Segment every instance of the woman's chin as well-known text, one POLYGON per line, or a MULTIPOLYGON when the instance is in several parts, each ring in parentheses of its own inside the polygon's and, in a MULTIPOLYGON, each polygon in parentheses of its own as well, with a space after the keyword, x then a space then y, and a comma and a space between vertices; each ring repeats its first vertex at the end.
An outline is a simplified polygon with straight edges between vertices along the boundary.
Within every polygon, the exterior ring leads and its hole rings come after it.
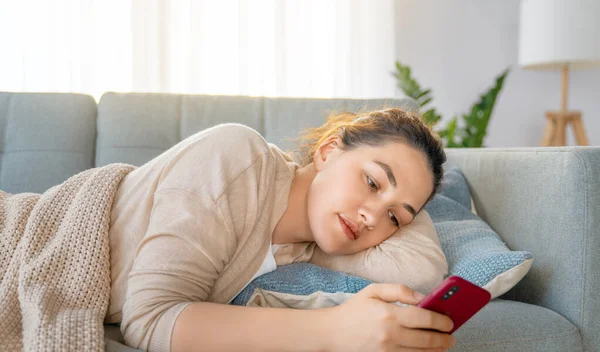
POLYGON ((325 241, 321 241, 317 239, 316 242, 317 246, 324 252, 329 255, 345 255, 355 253, 348 246, 341 243, 330 240, 325 241))

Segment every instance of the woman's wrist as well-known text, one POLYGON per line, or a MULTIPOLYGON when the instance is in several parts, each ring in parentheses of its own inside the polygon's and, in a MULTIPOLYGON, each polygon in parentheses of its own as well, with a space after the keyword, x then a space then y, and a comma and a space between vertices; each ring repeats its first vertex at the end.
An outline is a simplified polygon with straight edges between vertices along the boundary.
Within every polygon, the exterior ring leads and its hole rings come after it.
POLYGON ((336 328, 339 324, 339 320, 336 318, 339 307, 332 307, 330 308, 325 308, 308 311, 313 313, 308 324, 316 329, 312 336, 314 336, 316 350, 324 352, 336 352, 337 341, 340 331, 336 328))

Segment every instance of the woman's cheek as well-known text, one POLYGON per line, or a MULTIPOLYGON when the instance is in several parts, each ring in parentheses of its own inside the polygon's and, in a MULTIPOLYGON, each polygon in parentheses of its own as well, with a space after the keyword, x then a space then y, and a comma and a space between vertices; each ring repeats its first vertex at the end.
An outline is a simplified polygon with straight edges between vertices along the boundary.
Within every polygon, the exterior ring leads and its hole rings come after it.
POLYGON ((314 239, 320 242, 328 242, 331 231, 331 220, 333 212, 329 203, 328 197, 328 193, 326 190, 322 190, 315 188, 309 195, 308 206, 309 204, 308 214, 310 227, 313 234, 314 239))

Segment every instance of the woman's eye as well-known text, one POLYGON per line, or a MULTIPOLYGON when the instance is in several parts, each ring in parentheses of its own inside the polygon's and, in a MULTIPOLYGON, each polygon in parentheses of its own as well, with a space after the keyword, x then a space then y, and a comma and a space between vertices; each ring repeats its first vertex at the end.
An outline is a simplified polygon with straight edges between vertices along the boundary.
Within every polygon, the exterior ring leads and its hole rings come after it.
POLYGON ((374 190, 378 190, 378 186, 375 183, 370 176, 367 175, 367 182, 370 188, 374 190))
POLYGON ((392 212, 389 212, 390 216, 390 218, 392 222, 395 226, 399 227, 399 222, 395 216, 392 212))

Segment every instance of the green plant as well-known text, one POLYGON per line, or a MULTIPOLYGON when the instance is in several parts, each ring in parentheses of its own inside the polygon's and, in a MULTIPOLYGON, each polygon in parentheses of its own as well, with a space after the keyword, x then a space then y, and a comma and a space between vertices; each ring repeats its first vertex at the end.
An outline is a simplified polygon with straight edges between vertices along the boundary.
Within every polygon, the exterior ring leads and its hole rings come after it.
MULTIPOLYGON (((503 85, 504 80, 509 70, 507 69, 495 79, 495 85, 488 90, 485 94, 481 95, 479 101, 473 104, 468 114, 462 114, 462 124, 459 125, 457 115, 448 121, 446 127, 435 130, 445 142, 447 147, 451 148, 462 147, 483 147, 483 141, 487 132, 487 127, 498 95, 503 85)), ((421 114, 425 123, 433 128, 443 117, 436 111, 434 107, 427 107, 433 99, 431 89, 422 89, 418 82, 412 77, 410 67, 402 64, 396 60, 396 72, 391 73, 396 77, 399 88, 409 97, 415 100, 421 108, 421 114)))

